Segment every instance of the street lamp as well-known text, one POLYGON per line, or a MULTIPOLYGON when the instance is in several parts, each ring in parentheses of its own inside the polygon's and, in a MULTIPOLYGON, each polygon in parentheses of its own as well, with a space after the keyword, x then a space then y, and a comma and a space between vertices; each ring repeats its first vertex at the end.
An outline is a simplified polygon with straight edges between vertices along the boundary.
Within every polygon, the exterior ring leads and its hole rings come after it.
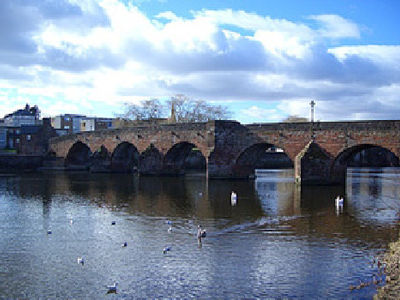
POLYGON ((311 122, 314 122, 314 107, 316 103, 315 103, 313 99, 310 103, 311 109, 311 122))

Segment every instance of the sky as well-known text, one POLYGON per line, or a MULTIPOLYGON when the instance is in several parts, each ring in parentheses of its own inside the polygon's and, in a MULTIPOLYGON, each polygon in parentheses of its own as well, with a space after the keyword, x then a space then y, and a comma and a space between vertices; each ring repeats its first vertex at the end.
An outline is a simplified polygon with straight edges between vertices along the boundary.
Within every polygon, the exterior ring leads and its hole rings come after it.
POLYGON ((226 106, 232 113, 231 118, 243 123, 278 122, 292 115, 310 118, 310 101, 315 100, 315 119, 322 121, 390 119, 400 119, 400 1, 394 0, 196 0, 0 0, 0 117, 28 104, 38 106, 44 118, 68 113, 102 117, 114 117, 124 112, 124 103, 140 104, 141 100, 156 98, 164 100, 177 94, 183 94, 193 99, 201 99, 213 104, 226 106))

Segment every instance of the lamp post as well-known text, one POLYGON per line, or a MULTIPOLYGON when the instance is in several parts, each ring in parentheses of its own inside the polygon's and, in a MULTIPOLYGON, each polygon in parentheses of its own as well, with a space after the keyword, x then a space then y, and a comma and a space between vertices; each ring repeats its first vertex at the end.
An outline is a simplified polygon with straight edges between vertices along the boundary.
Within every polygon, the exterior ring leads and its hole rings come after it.
POLYGON ((313 99, 310 103, 311 109, 311 115, 310 119, 313 124, 314 121, 314 107, 316 103, 315 103, 313 99))
POLYGON ((311 115, 310 119, 311 123, 311 137, 314 142, 315 139, 314 122, 314 108, 315 104, 316 104, 314 100, 313 99, 310 103, 311 109, 311 115))

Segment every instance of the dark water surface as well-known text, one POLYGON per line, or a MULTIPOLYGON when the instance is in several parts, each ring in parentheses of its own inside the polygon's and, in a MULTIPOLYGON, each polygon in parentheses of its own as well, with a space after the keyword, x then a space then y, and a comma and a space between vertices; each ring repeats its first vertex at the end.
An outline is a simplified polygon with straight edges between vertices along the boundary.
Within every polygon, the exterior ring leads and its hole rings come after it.
POLYGON ((349 171, 346 187, 318 186, 299 189, 293 184, 291 171, 270 171, 265 178, 254 181, 207 180, 202 176, 188 176, 184 178, 133 177, 129 175, 70 173, 0 176, 0 298, 36 299, 41 298, 79 299, 186 298, 218 299, 291 298, 314 299, 372 298, 377 289, 374 285, 351 291, 348 286, 372 281, 372 276, 378 272, 377 266, 372 264, 373 258, 386 250, 387 244, 398 237, 397 214, 400 209, 400 170, 388 169, 354 169, 349 171), (202 224, 208 234, 200 248, 196 242, 197 224, 202 224), (335 211, 334 198, 340 194, 345 196, 344 211, 335 211), (106 285, 119 282, 117 294, 107 294, 106 285), (238 195, 238 204, 233 208, 230 203, 230 194, 233 189, 238 195), (85 265, 77 264, 77 257, 84 257, 85 265), (163 255, 162 249, 169 245, 172 250, 163 255), (168 221, 172 221, 172 232, 168 232, 168 221), (120 247, 126 241, 128 247, 120 247))

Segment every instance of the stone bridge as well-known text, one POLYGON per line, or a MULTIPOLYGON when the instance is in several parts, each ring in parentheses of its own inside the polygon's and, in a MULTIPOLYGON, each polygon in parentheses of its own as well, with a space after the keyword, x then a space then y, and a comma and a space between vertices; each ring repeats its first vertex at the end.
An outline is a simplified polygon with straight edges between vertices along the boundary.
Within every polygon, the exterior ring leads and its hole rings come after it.
POLYGON ((343 182, 347 167, 357 153, 373 148, 381 149, 373 159, 385 161, 385 166, 399 166, 400 148, 400 121, 370 121, 295 123, 272 123, 243 125, 234 121, 212 121, 205 123, 198 123, 158 125, 86 132, 54 138, 50 142, 50 150, 58 157, 65 158, 65 166, 69 168, 86 168, 92 171, 123 172, 136 172, 155 175, 170 174, 184 174, 188 156, 195 154, 203 160, 204 169, 209 178, 244 178, 254 175, 254 169, 260 167, 260 161, 266 152, 271 154, 271 149, 282 149, 294 167, 296 181, 303 183, 326 183, 343 182))

